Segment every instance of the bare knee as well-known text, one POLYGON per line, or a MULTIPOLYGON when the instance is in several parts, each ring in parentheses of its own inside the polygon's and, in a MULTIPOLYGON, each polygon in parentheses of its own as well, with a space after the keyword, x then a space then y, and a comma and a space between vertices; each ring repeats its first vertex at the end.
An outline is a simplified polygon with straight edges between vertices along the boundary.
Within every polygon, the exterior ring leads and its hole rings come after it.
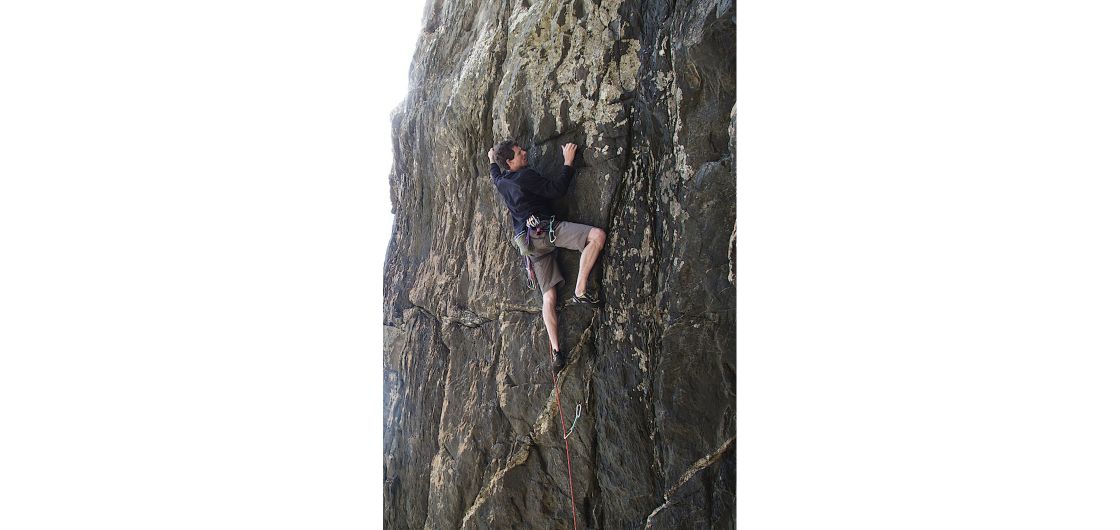
POLYGON ((548 291, 544 292, 542 297, 543 303, 542 309, 547 311, 549 307, 550 308, 555 307, 557 295, 556 294, 556 288, 552 286, 548 291))
POLYGON ((603 229, 597 228, 592 228, 589 234, 588 238, 588 242, 594 244, 601 246, 605 244, 606 238, 606 233, 603 229))

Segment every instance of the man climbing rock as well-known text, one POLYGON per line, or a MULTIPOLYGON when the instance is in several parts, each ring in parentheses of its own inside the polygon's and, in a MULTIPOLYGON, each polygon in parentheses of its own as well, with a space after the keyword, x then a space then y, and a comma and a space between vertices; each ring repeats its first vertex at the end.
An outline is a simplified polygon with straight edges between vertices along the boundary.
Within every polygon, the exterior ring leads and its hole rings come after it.
POLYGON ((535 282, 543 296, 542 313, 551 347, 553 371, 559 372, 567 362, 567 354, 560 349, 557 329, 558 319, 556 311, 557 287, 565 282, 556 261, 556 248, 565 248, 582 252, 572 303, 597 305, 600 300, 586 289, 588 277, 606 240, 606 232, 599 228, 556 219, 549 201, 564 196, 573 177, 576 145, 569 142, 562 147, 564 162, 561 176, 555 179, 544 176, 527 166, 527 151, 511 140, 503 140, 488 151, 492 180, 510 213, 514 227, 514 244, 526 259, 531 283, 535 282))

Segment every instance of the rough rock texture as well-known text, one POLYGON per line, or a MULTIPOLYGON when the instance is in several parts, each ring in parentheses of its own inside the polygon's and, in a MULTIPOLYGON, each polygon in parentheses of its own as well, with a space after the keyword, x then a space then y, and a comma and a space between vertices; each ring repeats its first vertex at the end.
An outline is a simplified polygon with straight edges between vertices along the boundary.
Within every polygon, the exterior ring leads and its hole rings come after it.
MULTIPOLYGON (((391 182, 395 221, 385 272, 385 525, 392 529, 573 528, 566 459, 538 293, 527 289, 520 259, 509 242, 510 220, 489 179, 486 151, 503 136, 517 139, 530 149, 530 165, 545 174, 559 174, 562 143, 578 143, 577 173, 568 195, 555 203, 561 218, 606 228, 609 239, 591 280, 606 302, 601 308, 570 306, 560 309, 561 342, 573 357, 558 380, 568 425, 579 403, 583 412, 568 440, 578 528, 606 530, 653 528, 733 528, 735 494, 735 7, 732 1, 522 0, 429 0, 412 68, 409 95, 393 118, 395 159, 391 182)), ((571 297, 579 253, 561 250, 560 263, 568 282, 560 289, 561 301, 571 297)))

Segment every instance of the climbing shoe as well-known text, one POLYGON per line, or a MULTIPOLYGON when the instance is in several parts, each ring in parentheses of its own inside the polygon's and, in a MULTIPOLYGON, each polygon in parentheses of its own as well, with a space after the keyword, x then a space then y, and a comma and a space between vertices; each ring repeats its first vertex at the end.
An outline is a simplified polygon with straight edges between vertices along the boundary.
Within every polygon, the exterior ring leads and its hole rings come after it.
POLYGON ((564 367, 567 362, 567 355, 562 351, 557 350, 553 350, 551 354, 552 366, 553 371, 558 374, 564 367))
POLYGON ((571 304, 580 304, 599 305, 600 301, 597 296, 589 292, 588 292, 583 295, 575 295, 571 300, 571 304))

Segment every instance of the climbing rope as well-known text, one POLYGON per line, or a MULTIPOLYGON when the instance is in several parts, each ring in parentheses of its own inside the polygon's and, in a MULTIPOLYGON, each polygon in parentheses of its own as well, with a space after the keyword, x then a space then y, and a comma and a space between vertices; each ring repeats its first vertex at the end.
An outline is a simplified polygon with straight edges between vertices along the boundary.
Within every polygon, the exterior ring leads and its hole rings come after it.
MULTIPOLYGON (((564 437, 565 450, 567 459, 569 483, 573 518, 573 530, 578 530, 576 523, 576 513, 574 501, 574 488, 572 480, 570 453, 567 440, 567 433, 564 437)), ((564 412, 560 400, 560 388, 557 383, 557 374, 553 373, 554 387, 556 390, 556 398, 561 420, 561 432, 564 432, 567 428, 565 424, 564 412)), ((577 404, 577 420, 581 407, 577 404)), ((574 431, 575 422, 573 422, 573 429, 574 431)))

